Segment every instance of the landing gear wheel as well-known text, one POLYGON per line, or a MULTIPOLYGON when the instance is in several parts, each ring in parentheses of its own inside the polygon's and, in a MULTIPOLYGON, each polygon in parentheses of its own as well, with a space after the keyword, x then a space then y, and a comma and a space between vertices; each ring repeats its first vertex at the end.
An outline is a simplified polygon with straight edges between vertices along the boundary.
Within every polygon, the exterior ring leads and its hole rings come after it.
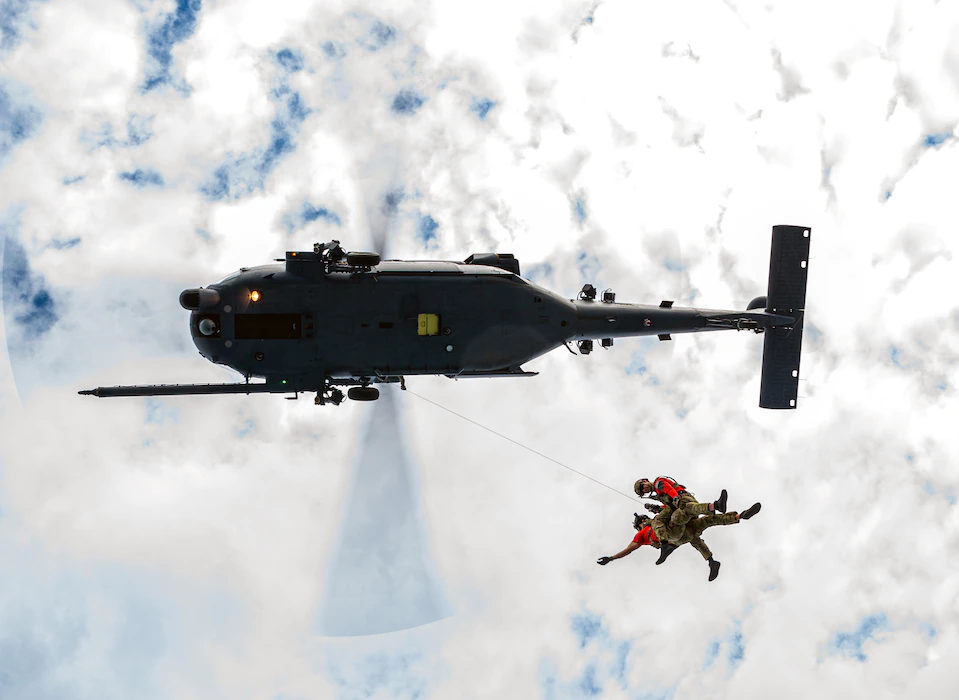
POLYGON ((346 257, 348 265, 355 267, 366 267, 370 268, 380 264, 380 257, 378 253, 362 252, 349 252, 346 257))
POLYGON ((352 387, 348 389, 348 398, 355 401, 374 401, 378 399, 380 394, 378 389, 374 387, 352 387))

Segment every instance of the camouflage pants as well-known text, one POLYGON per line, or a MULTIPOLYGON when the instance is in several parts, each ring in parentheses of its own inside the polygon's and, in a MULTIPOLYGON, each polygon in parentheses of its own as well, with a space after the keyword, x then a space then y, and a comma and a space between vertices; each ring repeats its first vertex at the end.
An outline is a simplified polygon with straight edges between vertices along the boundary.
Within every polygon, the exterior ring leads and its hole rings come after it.
MULTIPOLYGON (((682 538, 688 523, 701 515, 709 515, 709 503, 699 503, 692 494, 684 491, 675 499, 670 510, 666 508, 657 515, 657 519, 662 516, 662 537, 658 531, 656 536, 670 542, 674 542, 682 538)), ((655 519, 654 521, 654 533, 655 531, 655 519)))
MULTIPOLYGON (((679 534, 675 533, 672 522, 672 518, 679 509, 674 512, 665 507, 652 521, 651 526, 658 539, 662 542, 667 541, 678 546, 688 543, 702 555, 707 560, 711 558, 711 552, 701 537, 704 531, 710 527, 722 525, 729 525, 737 522, 735 513, 705 515, 690 521, 684 521, 684 528, 679 534), (670 537, 671 533, 678 536, 670 537)), ((696 504, 702 506, 707 504, 696 504)))

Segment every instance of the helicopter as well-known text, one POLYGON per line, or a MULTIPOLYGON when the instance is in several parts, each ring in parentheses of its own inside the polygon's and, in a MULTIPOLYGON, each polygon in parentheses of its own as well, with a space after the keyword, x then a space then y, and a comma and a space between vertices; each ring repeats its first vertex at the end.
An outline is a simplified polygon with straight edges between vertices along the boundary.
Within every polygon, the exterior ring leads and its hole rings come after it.
POLYGON ((190 313, 190 331, 199 353, 211 362, 231 367, 245 377, 244 383, 116 386, 82 390, 77 393, 101 397, 273 393, 287 394, 316 393, 315 403, 339 405, 346 397, 359 402, 378 399, 378 383, 398 383, 403 390, 408 376, 440 375, 452 378, 529 378, 539 373, 523 370, 523 363, 574 342, 580 354, 589 355, 597 341, 606 349, 618 338, 655 335, 668 342, 674 334, 727 330, 765 333, 759 406, 771 409, 796 409, 811 228, 778 224, 773 229, 767 294, 753 299, 743 311, 675 307, 666 299, 656 306, 619 303, 610 289, 598 296, 594 286, 586 283, 575 299, 566 299, 520 276, 520 262, 511 254, 494 253, 472 254, 462 262, 381 260, 378 253, 345 251, 338 241, 314 244, 312 251, 292 251, 269 265, 243 268, 206 287, 183 290, 178 303, 190 313))

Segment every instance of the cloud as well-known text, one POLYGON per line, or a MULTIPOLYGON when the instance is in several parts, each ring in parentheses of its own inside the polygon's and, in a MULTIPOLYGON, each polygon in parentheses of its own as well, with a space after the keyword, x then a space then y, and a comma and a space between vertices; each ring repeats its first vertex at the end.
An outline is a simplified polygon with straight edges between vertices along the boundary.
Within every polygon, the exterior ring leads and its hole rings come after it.
POLYGON ((243 198, 263 189, 266 181, 282 160, 295 151, 296 145, 296 136, 301 126, 311 111, 298 91, 289 86, 289 75, 300 70, 294 54, 281 51, 276 56, 276 61, 284 71, 270 91, 270 98, 274 105, 274 116, 269 124, 269 142, 265 148, 257 148, 237 156, 228 153, 227 161, 218 167, 200 188, 201 193, 211 201, 243 198))
POLYGON ((956 441, 952 413, 959 376, 959 308, 955 303, 957 201, 942 189, 959 166, 954 3, 789 4, 705 3, 694 8, 623 3, 406 4, 237 3, 159 3, 3 5, 18 18, 4 36, 0 203, 13 241, 14 305, 2 330, 10 362, 0 360, 0 495, 7 561, 39 561, 3 578, 5 654, 22 694, 191 697, 391 697, 565 697, 734 697, 772 686, 795 698, 846 694, 940 697, 952 687, 957 579, 944 552, 955 550, 956 441), (76 389, 115 384, 236 381, 236 376, 196 355, 178 293, 282 255, 290 240, 325 231, 353 250, 380 238, 393 258, 462 259, 474 252, 513 252, 531 279, 568 300, 587 282, 617 291, 617 301, 740 309, 767 288, 770 225, 794 222, 813 226, 799 411, 765 413, 756 407, 763 338, 736 332, 618 340, 610 350, 574 358, 562 348, 528 363, 535 379, 467 382, 413 376, 397 398, 417 486, 392 499, 404 473, 391 461, 367 465, 372 488, 355 496, 350 484, 373 405, 328 407, 264 396, 113 400, 76 396, 76 389), (727 487, 732 508, 763 501, 758 519, 707 535, 723 573, 711 584, 697 553, 683 549, 658 568, 649 550, 598 568, 594 559, 626 545, 635 504, 424 402, 414 392, 627 492, 636 477, 663 469, 705 495, 727 487), (401 633, 317 640, 317 625, 327 601, 342 593, 344 630, 424 620, 439 587, 451 617, 401 633), (19 321, 44 289, 57 322, 30 337, 19 321), (120 173, 162 176, 163 186, 136 187, 120 173), (885 612, 890 630, 863 632, 862 621, 885 612))

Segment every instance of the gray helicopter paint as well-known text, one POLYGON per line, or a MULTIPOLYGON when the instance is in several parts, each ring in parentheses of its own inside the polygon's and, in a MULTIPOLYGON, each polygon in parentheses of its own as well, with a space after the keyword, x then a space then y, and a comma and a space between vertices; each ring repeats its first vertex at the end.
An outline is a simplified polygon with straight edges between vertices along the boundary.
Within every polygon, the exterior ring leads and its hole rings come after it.
MULTIPOLYGON (((265 384, 108 387, 82 392, 102 396, 174 394, 323 391, 328 386, 396 381, 411 375, 445 375, 451 377, 532 376, 521 365, 568 342, 655 335, 666 341, 674 334, 730 329, 762 331, 774 328, 791 337, 788 350, 770 344, 782 361, 768 366, 781 374, 797 372, 809 244, 809 228, 777 225, 773 230, 773 262, 770 269, 771 290, 784 280, 803 294, 796 303, 745 311, 679 308, 666 301, 656 306, 581 299, 569 301, 519 276, 519 263, 510 256, 474 255, 463 263, 444 261, 381 261, 366 269, 327 259, 317 252, 287 253, 285 263, 243 269, 204 289, 186 291, 180 296, 195 294, 190 326, 196 347, 209 361, 229 366, 249 378, 265 378, 265 384), (417 326, 419 314, 439 315, 439 335, 418 335, 417 326), (208 336, 200 332, 200 322, 212 319, 216 332, 208 336)), ((795 396, 786 397, 794 388, 777 385, 778 397, 767 402, 771 408, 795 407, 795 396)))

